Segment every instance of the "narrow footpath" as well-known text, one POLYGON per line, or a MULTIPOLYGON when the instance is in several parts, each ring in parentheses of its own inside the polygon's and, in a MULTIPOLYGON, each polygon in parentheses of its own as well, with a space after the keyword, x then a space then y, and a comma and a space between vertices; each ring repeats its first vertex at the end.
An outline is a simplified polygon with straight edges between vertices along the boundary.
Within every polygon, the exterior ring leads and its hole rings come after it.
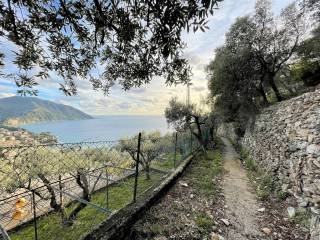
POLYGON ((248 182, 249 181, 245 171, 234 148, 228 139, 221 137, 225 145, 223 156, 224 168, 226 172, 224 175, 222 185, 225 202, 225 218, 229 221, 230 225, 226 234, 225 238, 229 240, 237 240, 260 239, 265 239, 259 228, 257 213, 258 213, 259 206, 257 202, 256 197, 251 191, 248 182))
POLYGON ((228 139, 222 137, 215 149, 208 151, 207 158, 200 154, 196 156, 190 165, 166 195, 157 202, 142 218, 137 221, 127 239, 132 240, 308 240, 308 229, 298 222, 296 218, 288 219, 287 207, 292 205, 290 198, 280 201, 272 196, 266 201, 260 201, 255 193, 254 184, 250 183, 246 171, 240 161, 239 156, 233 146, 228 139))

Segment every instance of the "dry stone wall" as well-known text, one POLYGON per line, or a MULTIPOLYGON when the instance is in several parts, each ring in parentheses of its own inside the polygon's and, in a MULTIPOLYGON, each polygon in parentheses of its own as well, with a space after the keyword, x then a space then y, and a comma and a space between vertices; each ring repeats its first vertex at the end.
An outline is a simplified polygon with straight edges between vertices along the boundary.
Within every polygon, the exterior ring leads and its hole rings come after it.
POLYGON ((260 166, 275 174, 281 180, 283 190, 291 193, 316 207, 319 207, 320 201, 320 89, 313 92, 306 93, 298 97, 274 105, 264 110, 247 129, 245 136, 241 139, 241 143, 260 166))
MULTIPOLYGON (((265 109, 249 123, 244 137, 240 140, 243 147, 249 151, 250 155, 257 163, 261 167, 276 175, 281 182, 283 191, 287 191, 296 197, 301 207, 309 207, 314 214, 320 216, 320 87, 313 92, 309 92, 289 100, 278 103, 265 109)), ((317 237, 320 239, 320 232, 317 237)))

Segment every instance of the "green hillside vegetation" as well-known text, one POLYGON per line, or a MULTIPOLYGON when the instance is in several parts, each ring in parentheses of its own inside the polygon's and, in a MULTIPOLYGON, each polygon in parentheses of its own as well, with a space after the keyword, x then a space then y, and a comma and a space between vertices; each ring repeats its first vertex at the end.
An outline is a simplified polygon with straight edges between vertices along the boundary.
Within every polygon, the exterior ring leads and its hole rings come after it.
POLYGON ((14 125, 31 123, 45 121, 69 120, 73 120, 88 119, 93 118, 89 115, 84 113, 79 110, 67 105, 59 104, 33 97, 22 97, 16 96, 12 97, 0 99, 0 122, 7 125, 14 125))

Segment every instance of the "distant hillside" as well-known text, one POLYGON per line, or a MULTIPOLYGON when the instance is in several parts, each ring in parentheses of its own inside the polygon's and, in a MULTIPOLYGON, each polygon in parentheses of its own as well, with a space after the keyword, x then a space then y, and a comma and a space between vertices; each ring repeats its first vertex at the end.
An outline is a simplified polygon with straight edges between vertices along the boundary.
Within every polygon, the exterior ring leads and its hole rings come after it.
POLYGON ((15 125, 32 123, 44 121, 71 120, 89 119, 92 118, 90 115, 84 113, 77 109, 67 105, 59 104, 52 102, 33 97, 26 97, 14 96, 0 99, 0 122, 7 125, 15 125))

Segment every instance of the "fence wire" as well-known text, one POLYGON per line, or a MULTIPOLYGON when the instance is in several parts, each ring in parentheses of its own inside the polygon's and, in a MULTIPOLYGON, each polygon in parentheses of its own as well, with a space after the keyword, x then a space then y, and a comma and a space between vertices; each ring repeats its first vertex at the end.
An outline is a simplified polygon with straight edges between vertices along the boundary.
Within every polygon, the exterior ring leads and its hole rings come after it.
POLYGON ((143 197, 147 191, 155 187, 184 159, 199 147, 197 139, 189 132, 179 132, 172 135, 161 136, 157 134, 141 134, 140 143, 138 135, 132 138, 114 141, 85 142, 69 144, 54 144, 23 146, 0 147, 0 225, 8 232, 10 239, 44 239, 48 240, 63 239, 77 239, 107 218, 114 211, 120 209, 137 198, 143 197), (139 155, 139 163, 136 162, 139 155))

